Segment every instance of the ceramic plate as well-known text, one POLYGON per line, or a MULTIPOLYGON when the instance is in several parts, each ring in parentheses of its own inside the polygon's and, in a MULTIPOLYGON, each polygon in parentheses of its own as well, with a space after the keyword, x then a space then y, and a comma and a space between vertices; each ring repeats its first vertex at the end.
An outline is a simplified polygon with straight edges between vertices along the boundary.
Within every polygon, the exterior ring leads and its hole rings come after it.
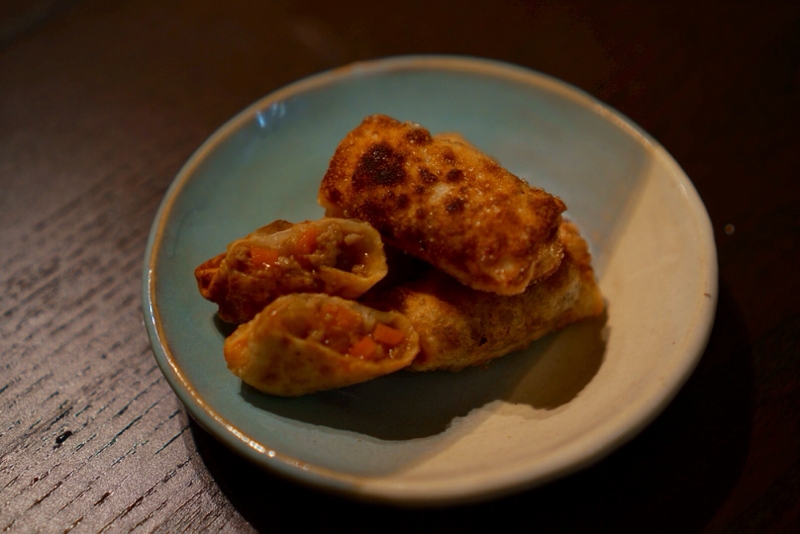
POLYGON ((425 56, 395 58, 353 65, 299 81, 260 100, 230 120, 199 148, 173 181, 155 219, 146 251, 144 309, 155 357, 173 389, 196 421, 228 446, 263 467, 296 480, 355 497, 406 504, 435 505, 484 499, 538 485, 598 460, 638 432, 664 408, 691 373, 704 348, 713 321, 717 287, 716 254, 708 215, 689 179, 659 144, 620 114, 582 92, 548 76, 508 64, 470 58, 425 56), (200 297, 192 274, 195 266, 224 250, 227 243, 277 218, 299 221, 323 215, 316 201, 317 188, 338 142, 366 116, 376 112, 422 124, 433 132, 457 131, 517 175, 561 197, 590 243, 607 310, 603 317, 570 326, 488 366, 456 372, 398 373, 363 384, 295 399, 269 397, 252 390, 227 371, 222 352, 224 330, 215 319, 216 306, 200 297))

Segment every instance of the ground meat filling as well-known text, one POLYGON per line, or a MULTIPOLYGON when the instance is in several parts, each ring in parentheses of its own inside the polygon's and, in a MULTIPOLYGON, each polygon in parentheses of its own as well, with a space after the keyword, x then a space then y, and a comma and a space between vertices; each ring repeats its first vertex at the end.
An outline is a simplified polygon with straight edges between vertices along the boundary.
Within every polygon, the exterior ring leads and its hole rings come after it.
POLYGON ((257 276, 264 275, 271 277, 290 275, 295 275, 304 270, 316 271, 323 267, 333 268, 359 276, 367 273, 368 245, 363 235, 344 232, 337 224, 329 224, 321 232, 315 225, 300 225, 287 234, 286 238, 282 240, 277 248, 254 245, 235 251, 235 257, 242 264, 244 272, 257 276))
POLYGON ((305 306, 294 306, 282 312, 282 321, 288 332, 295 337, 320 344, 343 355, 361 359, 378 361, 387 358, 394 358, 400 349, 405 336, 401 331, 383 323, 368 314, 363 314, 331 302, 325 302, 309 309, 305 306))

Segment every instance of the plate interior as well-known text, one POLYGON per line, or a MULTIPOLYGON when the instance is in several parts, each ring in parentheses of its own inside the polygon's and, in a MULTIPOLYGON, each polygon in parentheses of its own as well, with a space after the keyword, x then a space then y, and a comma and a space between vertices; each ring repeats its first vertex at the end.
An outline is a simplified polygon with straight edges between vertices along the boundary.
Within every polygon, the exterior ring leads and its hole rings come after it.
POLYGON ((577 90, 548 77, 516 67, 480 60, 429 57, 396 59, 358 65, 301 81, 262 99, 227 123, 199 149, 174 181, 155 220, 147 254, 144 306, 157 360, 190 413, 221 440, 262 465, 327 488, 389 501, 448 502, 476 499, 540 483, 599 458, 643 427, 667 404, 693 368, 706 342, 716 300, 716 258, 707 215, 689 180, 663 148, 623 117, 577 90), (224 332, 215 318, 216 306, 200 298, 192 273, 198 264, 224 250, 227 243, 278 218, 297 222, 323 215, 316 201, 317 188, 338 142, 366 116, 375 112, 419 123, 434 132, 457 131, 520 177, 561 197, 589 243, 608 310, 602 318, 579 323, 487 366, 454 373, 399 373, 355 386, 294 399, 270 397, 252 390, 227 371, 222 355, 224 332))

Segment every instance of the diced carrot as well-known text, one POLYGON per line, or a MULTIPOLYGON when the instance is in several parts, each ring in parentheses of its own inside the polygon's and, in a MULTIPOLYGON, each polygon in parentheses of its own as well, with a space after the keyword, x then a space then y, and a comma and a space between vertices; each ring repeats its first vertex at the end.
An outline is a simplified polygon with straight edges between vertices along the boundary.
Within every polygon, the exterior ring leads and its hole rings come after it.
POLYGON ((382 323, 377 323, 377 324, 373 332, 373 338, 377 341, 384 344, 392 346, 399 344, 403 340, 404 336, 403 332, 388 326, 382 323))
POLYGON ((315 225, 308 224, 297 237, 295 243, 295 255, 307 255, 312 253, 316 248, 316 240, 319 234, 319 231, 315 225))
POLYGON ((331 303, 325 303, 322 307, 322 312, 329 317, 328 321, 337 327, 349 331, 355 331, 361 328, 363 320, 359 314, 339 305, 331 303))
POLYGON ((331 302, 324 302, 321 307, 321 311, 325 314, 335 317, 338 313, 341 308, 342 307, 331 302))
POLYGON ((350 347, 347 354, 363 359, 370 359, 375 353, 378 346, 374 340, 368 336, 365 336, 350 347))
POLYGON ((257 265, 264 264, 273 264, 279 259, 279 252, 274 249, 263 247, 254 246, 250 248, 250 255, 252 263, 257 265))

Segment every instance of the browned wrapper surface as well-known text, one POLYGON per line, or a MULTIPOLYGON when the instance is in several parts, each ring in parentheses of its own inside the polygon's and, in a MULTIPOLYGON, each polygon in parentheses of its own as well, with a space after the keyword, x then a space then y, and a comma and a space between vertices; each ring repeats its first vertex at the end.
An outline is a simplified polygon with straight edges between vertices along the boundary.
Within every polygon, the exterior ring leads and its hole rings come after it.
POLYGON ((576 225, 565 221, 560 228, 560 238, 565 247, 565 255, 558 270, 548 278, 530 286, 521 295, 503 296, 468 288, 451 277, 432 268, 418 279, 401 285, 379 295, 367 294, 368 298, 384 307, 399 311, 407 317, 419 335, 420 353, 408 369, 419 371, 441 369, 456 371, 468 366, 483 364, 495 358, 526 347, 533 341, 580 319, 601 314, 605 306, 595 279, 586 243, 579 234, 576 225))
POLYGON ((451 138, 435 138, 424 128, 380 115, 373 115, 348 134, 337 148, 322 182, 318 198, 328 215, 357 218, 371 223, 387 241, 405 252, 428 262, 472 288, 507 295, 522 293, 532 281, 544 279, 557 269, 563 254, 557 235, 564 203, 541 189, 533 187, 501 167, 492 159, 472 147, 451 138))

